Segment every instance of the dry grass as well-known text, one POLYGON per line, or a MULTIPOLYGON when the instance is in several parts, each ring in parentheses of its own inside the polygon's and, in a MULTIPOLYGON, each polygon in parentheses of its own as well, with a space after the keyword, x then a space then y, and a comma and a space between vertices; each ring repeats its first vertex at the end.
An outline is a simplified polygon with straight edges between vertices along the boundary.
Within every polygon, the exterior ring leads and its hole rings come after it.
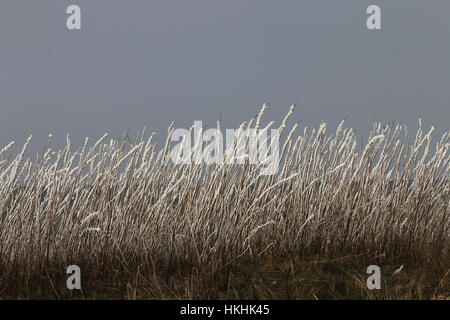
MULTIPOLYGON (((408 137, 406 129, 399 125, 392 127, 375 124, 367 144, 359 152, 355 133, 341 124, 334 134, 328 135, 324 122, 318 129, 306 130, 297 137, 293 131, 282 133, 282 157, 279 173, 274 176, 260 176, 258 165, 174 165, 170 158, 170 126, 166 146, 159 151, 144 130, 132 145, 127 139, 107 141, 106 135, 90 147, 88 141, 76 151, 72 150, 69 138, 65 149, 54 152, 50 149, 50 137, 42 155, 32 161, 23 158, 28 142, 12 161, 6 159, 10 145, 0 151, 0 296, 21 298, 44 297, 54 298, 75 297, 65 289, 65 268, 73 263, 82 267, 84 292, 76 297, 171 298, 379 298, 381 294, 364 289, 365 267, 374 262, 389 269, 404 263, 406 269, 421 274, 406 279, 400 287, 384 283, 391 289, 383 293, 383 298, 437 298, 448 293, 450 203, 449 162, 450 132, 445 133, 434 148, 430 143, 432 130, 425 134, 420 126, 413 140, 408 137), (301 268, 303 262, 316 268, 301 268)), ((242 128, 261 125, 262 111, 258 119, 242 124, 242 128)), ((286 117, 279 128, 281 132, 286 128, 286 117)))

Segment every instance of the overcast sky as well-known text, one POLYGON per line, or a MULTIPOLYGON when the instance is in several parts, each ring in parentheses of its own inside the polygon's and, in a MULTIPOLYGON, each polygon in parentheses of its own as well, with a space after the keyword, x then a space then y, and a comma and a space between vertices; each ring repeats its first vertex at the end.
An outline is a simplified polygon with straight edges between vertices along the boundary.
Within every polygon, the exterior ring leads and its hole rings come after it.
POLYGON ((427 126, 434 125, 439 133, 450 129, 450 0, 398 0, 394 1, 328 0, 117 0, 38 0, 1 0, 0 8, 0 146, 12 140, 22 144, 30 133, 35 135, 37 143, 41 143, 49 133, 55 134, 56 141, 63 141, 66 133, 71 135, 75 143, 80 143, 85 135, 98 139, 105 131, 116 137, 130 128, 134 134, 145 126, 164 136, 171 121, 175 121, 175 127, 189 127, 197 119, 212 127, 221 113, 224 128, 234 128, 257 113, 264 102, 270 104, 265 121, 280 121, 294 102, 298 106, 293 121, 313 128, 323 119, 334 129, 343 118, 348 118, 347 124, 366 134, 374 120, 386 122, 395 119, 413 128, 421 117, 427 126), (71 4, 80 5, 82 13, 82 31, 69 31, 66 27, 66 7, 71 4), (366 8, 370 3, 381 6, 382 30, 371 31, 366 28, 366 8))

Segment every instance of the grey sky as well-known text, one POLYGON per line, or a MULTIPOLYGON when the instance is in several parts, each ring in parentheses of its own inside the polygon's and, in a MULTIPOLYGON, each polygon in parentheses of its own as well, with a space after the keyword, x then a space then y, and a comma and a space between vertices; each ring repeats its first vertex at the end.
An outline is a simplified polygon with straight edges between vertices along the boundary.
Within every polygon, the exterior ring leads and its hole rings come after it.
POLYGON ((22 144, 29 133, 35 134, 37 143, 41 143, 50 132, 61 142, 67 132, 77 144, 86 136, 99 137, 106 131, 116 136, 131 128, 134 134, 145 126, 163 136, 172 119, 177 127, 189 127, 196 119, 213 126, 221 112, 224 128, 233 128, 257 113, 263 101, 270 105, 265 121, 281 121, 292 102, 298 105, 293 121, 312 127, 324 120, 333 128, 348 115, 347 125, 367 133, 373 120, 387 121, 395 119, 414 127, 418 118, 423 118, 426 126, 435 125, 438 134, 450 128, 450 0, 347 1, 299 0, 81 0, 64 1, 60 0, 1 0, 0 9, 0 146, 14 140, 22 144), (366 9, 369 4, 378 4, 382 11, 382 31, 369 31, 366 27, 366 9), (66 30, 66 7, 71 4, 80 5, 82 12, 82 31, 66 30))

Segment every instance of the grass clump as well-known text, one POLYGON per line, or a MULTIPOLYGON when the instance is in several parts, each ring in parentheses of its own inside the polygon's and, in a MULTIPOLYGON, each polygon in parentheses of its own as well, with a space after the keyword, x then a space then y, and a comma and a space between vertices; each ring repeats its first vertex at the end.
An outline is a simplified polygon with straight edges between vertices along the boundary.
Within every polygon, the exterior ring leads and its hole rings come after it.
MULTIPOLYGON (((127 139, 107 141, 107 134, 91 146, 88 139, 74 152, 68 137, 65 149, 52 151, 49 137, 42 154, 32 161, 24 157, 30 138, 21 151, 10 160, 6 156, 12 143, 0 151, 0 298, 113 298, 140 299, 193 298, 198 299, 253 298, 260 299, 411 298, 428 299, 448 296, 450 213, 449 157, 450 131, 444 134, 433 149, 431 145, 432 129, 425 133, 421 126, 411 140, 404 125, 386 126, 375 123, 367 143, 359 152, 355 132, 341 123, 334 134, 328 134, 325 124, 296 136, 295 127, 285 135, 287 116, 280 125, 281 145, 280 169, 275 176, 261 176, 259 165, 214 165, 174 164, 170 159, 172 125, 169 129, 166 146, 159 150, 143 130, 132 144, 127 139), (365 267, 378 263, 385 273, 383 290, 375 292, 365 289, 365 267), (65 268, 73 263, 82 267, 83 289, 81 293, 71 292, 65 288, 65 268), (406 266, 401 274, 393 276, 389 273, 401 264, 406 266)), ((257 118, 255 127, 260 128, 263 110, 257 118)), ((240 127, 251 128, 253 121, 240 127)))

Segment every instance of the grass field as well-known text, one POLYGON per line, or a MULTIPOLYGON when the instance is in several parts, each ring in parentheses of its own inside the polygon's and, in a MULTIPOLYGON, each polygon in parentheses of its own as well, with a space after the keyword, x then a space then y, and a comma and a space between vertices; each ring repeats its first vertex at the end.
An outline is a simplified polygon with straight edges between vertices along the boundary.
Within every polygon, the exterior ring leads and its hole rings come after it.
MULTIPOLYGON (((42 154, 33 159, 24 159, 29 140, 20 152, 11 157, 11 144, 0 150, 0 298, 89 299, 334 299, 442 299, 450 296, 450 196, 450 156, 450 131, 444 134, 436 145, 431 145, 431 130, 420 129, 410 138, 405 127, 374 124, 366 145, 359 146, 354 131, 341 123, 336 132, 328 133, 324 122, 316 129, 305 129, 300 134, 286 126, 291 110, 280 124, 280 167, 277 175, 263 176, 259 174, 260 165, 175 165, 170 158, 172 125, 165 146, 159 149, 143 130, 133 142, 127 137, 117 141, 104 137, 92 144, 87 139, 84 145, 74 149, 68 137, 65 149, 52 150, 50 136, 42 154), (82 269, 82 291, 68 291, 66 267, 75 264, 82 269), (382 290, 368 290, 366 268, 372 264, 380 265, 382 275, 382 290), (399 274, 392 274, 401 265, 405 266, 399 274)), ((242 124, 243 128, 254 128, 262 132, 271 126, 262 126, 264 107, 256 118, 242 124)))

